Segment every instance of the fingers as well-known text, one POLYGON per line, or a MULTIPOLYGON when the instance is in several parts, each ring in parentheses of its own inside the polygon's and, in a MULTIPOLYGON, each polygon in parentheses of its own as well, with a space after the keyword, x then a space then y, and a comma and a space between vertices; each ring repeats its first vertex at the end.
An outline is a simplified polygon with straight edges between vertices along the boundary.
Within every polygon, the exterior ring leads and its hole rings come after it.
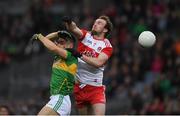
POLYGON ((38 41, 38 34, 34 34, 31 38, 30 41, 32 45, 37 39, 38 41))
POLYGON ((37 40, 38 38, 37 34, 35 34, 30 38, 33 40, 37 40))
POLYGON ((71 24, 72 22, 72 18, 68 16, 64 16, 63 18, 62 16, 62 21, 68 24, 71 24))

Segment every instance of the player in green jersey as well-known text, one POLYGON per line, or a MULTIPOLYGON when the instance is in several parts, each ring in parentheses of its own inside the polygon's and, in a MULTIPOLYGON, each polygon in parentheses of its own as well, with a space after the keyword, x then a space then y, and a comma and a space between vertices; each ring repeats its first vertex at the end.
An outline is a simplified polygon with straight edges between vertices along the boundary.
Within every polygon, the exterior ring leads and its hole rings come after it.
POLYGON ((77 57, 80 57, 81 55, 74 51, 76 41, 74 37, 69 33, 66 31, 59 31, 50 34, 45 37, 41 34, 37 34, 33 35, 32 40, 38 40, 43 43, 44 46, 56 54, 54 60, 54 62, 52 68, 52 72, 50 84, 50 94, 51 92, 50 100, 41 110, 38 115, 70 115, 71 107, 71 103, 69 95, 70 94, 72 93, 75 81, 74 77, 76 73, 77 69, 77 57))

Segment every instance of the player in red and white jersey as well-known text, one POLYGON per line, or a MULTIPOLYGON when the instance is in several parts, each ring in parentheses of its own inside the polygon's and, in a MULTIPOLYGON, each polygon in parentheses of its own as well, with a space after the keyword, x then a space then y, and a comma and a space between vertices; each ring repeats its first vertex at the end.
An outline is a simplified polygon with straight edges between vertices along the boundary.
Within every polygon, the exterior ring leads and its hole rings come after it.
MULTIPOLYGON (((96 39, 91 33, 92 32, 85 31, 87 30, 82 30, 83 34, 83 38, 79 40, 82 40, 80 41, 79 41, 78 50, 80 53, 85 55, 89 57, 96 58, 98 58, 99 54, 103 52, 104 53, 109 57, 111 56, 112 52, 112 47, 108 39, 105 38, 101 40, 96 39)), ((102 86, 103 74, 104 69, 104 65, 102 66, 101 66, 97 63, 96 62, 93 66, 90 62, 89 64, 83 61, 84 60, 80 58, 78 61, 79 61, 78 66, 78 70, 77 77, 78 81, 84 84, 87 84, 95 86, 102 86)))
POLYGON ((106 101, 105 94, 105 88, 102 84, 104 67, 106 63, 112 54, 112 47, 109 41, 106 37, 112 30, 112 24, 108 16, 101 16, 100 17, 96 19, 91 30, 92 31, 83 30, 77 27, 75 23, 68 17, 64 17, 63 20, 66 24, 66 28, 74 34, 78 39, 78 50, 82 55, 82 57, 78 59, 78 69, 76 77, 77 77, 77 83, 76 81, 74 92, 76 104, 78 108, 79 114, 85 114, 104 115, 105 113, 105 105, 106 101))

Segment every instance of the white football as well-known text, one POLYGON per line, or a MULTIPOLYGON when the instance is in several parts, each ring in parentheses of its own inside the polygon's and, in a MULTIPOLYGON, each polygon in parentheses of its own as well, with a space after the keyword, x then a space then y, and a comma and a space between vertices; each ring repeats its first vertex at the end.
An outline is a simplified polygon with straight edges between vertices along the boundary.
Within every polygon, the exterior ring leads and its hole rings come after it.
POLYGON ((139 35, 138 42, 138 43, 144 47, 150 47, 154 45, 156 41, 156 36, 150 31, 144 31, 139 35))

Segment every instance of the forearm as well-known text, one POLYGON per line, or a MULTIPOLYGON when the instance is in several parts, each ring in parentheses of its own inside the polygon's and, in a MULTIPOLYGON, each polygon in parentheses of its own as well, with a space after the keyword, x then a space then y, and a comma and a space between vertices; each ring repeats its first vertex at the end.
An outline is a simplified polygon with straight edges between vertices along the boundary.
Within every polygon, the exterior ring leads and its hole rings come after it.
POLYGON ((76 23, 72 21, 70 24, 66 23, 65 23, 67 30, 68 30, 72 33, 78 38, 80 38, 84 35, 83 34, 79 28, 80 27, 77 27, 76 23))
POLYGON ((45 47, 51 51, 63 57, 64 58, 68 57, 67 56, 67 54, 66 50, 63 49, 58 47, 59 46, 55 46, 57 45, 52 42, 52 41, 45 37, 41 35, 38 36, 40 37, 38 37, 40 41, 41 42, 42 42, 45 47))
POLYGON ((49 34, 46 36, 46 38, 51 40, 58 37, 58 32, 54 32, 49 34))
POLYGON ((102 67, 104 64, 105 63, 97 58, 89 57, 85 55, 82 55, 81 59, 87 63, 98 68, 98 67, 102 67))
POLYGON ((50 38, 45 37, 42 35, 40 35, 39 38, 40 42, 42 42, 44 46, 50 50, 54 50, 57 46, 50 40, 48 39, 50 38))

